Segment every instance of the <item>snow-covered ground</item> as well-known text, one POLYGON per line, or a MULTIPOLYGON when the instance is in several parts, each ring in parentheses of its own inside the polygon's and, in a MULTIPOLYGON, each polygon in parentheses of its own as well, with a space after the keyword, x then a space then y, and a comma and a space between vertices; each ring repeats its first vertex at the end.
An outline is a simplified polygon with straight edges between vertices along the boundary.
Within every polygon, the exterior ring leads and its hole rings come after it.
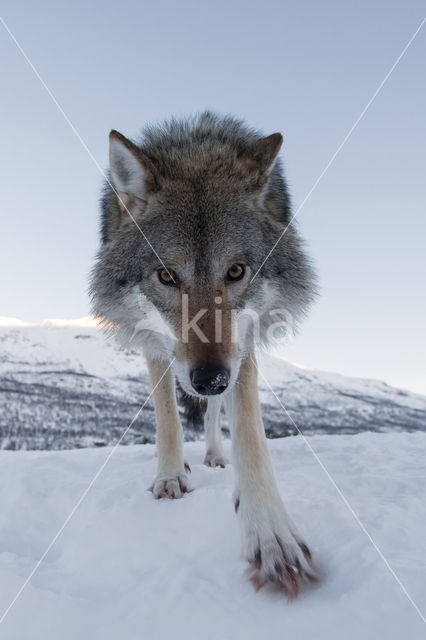
MULTIPOLYGON (((0 637, 5 640, 81 640, 236 639, 284 638, 302 640, 419 640, 426 637, 426 626, 301 437, 269 441, 282 494, 290 511, 307 540, 325 575, 323 582, 303 594, 298 601, 289 603, 282 594, 264 589, 256 593, 244 576, 245 565, 240 556, 238 527, 231 500, 233 467, 222 470, 203 467, 203 442, 186 443, 185 455, 192 468, 191 482, 196 490, 175 501, 156 501, 146 489, 155 473, 154 445, 119 448, 1 625, 0 637)), ((426 433, 404 433, 312 436, 308 440, 419 608, 426 614, 426 505, 426 433)), ((74 451, 0 452, 0 608, 3 613, 111 450, 105 448, 74 451)))

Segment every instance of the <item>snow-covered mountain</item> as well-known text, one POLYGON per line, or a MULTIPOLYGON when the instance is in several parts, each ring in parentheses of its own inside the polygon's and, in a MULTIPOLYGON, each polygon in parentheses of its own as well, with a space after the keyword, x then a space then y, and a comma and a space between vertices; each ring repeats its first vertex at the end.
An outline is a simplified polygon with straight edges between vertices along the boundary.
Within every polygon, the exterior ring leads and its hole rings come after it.
MULTIPOLYGON (((149 385, 144 359, 138 350, 121 350, 116 343, 94 327, 48 326, 0 327, 0 446, 5 449, 54 449, 109 445, 119 438, 149 394, 149 385)), ((276 357, 263 355, 259 360, 261 396, 267 434, 273 438, 297 432, 292 420, 305 433, 356 433, 362 431, 403 431, 426 430, 426 397, 397 389, 379 381, 358 379, 303 368, 276 357), (270 383, 276 395, 268 388, 270 383)), ((149 401, 125 438, 124 443, 153 443, 155 430, 153 404, 149 401)), ((186 439, 196 439, 199 434, 187 427, 186 439)))

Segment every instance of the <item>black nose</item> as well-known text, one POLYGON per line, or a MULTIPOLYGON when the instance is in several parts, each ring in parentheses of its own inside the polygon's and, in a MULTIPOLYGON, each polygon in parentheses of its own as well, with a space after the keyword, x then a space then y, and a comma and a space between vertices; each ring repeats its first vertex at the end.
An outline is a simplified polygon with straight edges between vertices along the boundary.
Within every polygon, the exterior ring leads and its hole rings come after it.
POLYGON ((192 370, 190 376, 193 388, 201 395, 214 395, 219 394, 225 391, 229 383, 229 372, 224 367, 220 366, 207 365, 207 366, 198 367, 192 370))

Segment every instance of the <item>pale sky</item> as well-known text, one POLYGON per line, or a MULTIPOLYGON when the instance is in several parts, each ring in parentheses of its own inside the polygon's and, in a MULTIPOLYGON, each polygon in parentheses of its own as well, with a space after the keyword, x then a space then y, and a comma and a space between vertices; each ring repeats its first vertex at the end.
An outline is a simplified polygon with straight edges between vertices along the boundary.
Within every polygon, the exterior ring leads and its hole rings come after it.
MULTIPOLYGON (((281 154, 295 209, 301 203, 426 14, 424 2, 358 2, 212 1, 56 2, 2 2, 1 15, 99 163, 107 168, 109 130, 114 127, 130 137, 137 136, 143 125, 172 116, 185 116, 206 108, 244 118, 267 134, 281 130, 285 139, 281 154)), ((425 202, 426 24, 298 215, 298 223, 319 272, 322 294, 296 341, 283 351, 285 356, 304 365, 357 376, 381 378, 393 384, 426 393, 425 202)), ((98 242, 98 198, 103 177, 3 27, 0 25, 1 140, 0 163, 2 210, 0 249, 2 284, 0 314, 35 322, 47 317, 80 317, 88 313, 87 281, 98 242)))

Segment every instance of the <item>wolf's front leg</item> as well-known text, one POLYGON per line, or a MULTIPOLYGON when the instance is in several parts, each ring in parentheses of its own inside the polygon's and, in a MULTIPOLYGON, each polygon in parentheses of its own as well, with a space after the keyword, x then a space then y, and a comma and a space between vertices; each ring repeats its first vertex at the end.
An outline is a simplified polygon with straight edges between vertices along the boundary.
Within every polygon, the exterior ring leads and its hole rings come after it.
POLYGON ((189 488, 189 482, 185 470, 185 465, 183 455, 183 431, 179 418, 176 400, 174 376, 170 368, 166 371, 167 363, 147 358, 148 368, 153 389, 153 394, 157 424, 157 452, 158 458, 157 475, 151 488, 155 498, 180 498, 189 488))
POLYGON ((204 423, 206 443, 206 452, 204 464, 210 467, 225 467, 228 461, 226 457, 223 449, 221 433, 221 418, 220 414, 222 398, 219 394, 208 398, 207 407, 204 418, 204 423))
POLYGON ((257 384, 257 369, 253 354, 249 355, 241 366, 238 381, 233 392, 232 405, 232 433, 234 466, 236 474, 235 506, 242 528, 244 552, 252 571, 251 579, 257 588, 268 582, 277 583, 284 588, 289 597, 295 597, 299 592, 303 582, 315 579, 316 575, 312 565, 310 553, 286 511, 278 490, 262 421, 257 384))

